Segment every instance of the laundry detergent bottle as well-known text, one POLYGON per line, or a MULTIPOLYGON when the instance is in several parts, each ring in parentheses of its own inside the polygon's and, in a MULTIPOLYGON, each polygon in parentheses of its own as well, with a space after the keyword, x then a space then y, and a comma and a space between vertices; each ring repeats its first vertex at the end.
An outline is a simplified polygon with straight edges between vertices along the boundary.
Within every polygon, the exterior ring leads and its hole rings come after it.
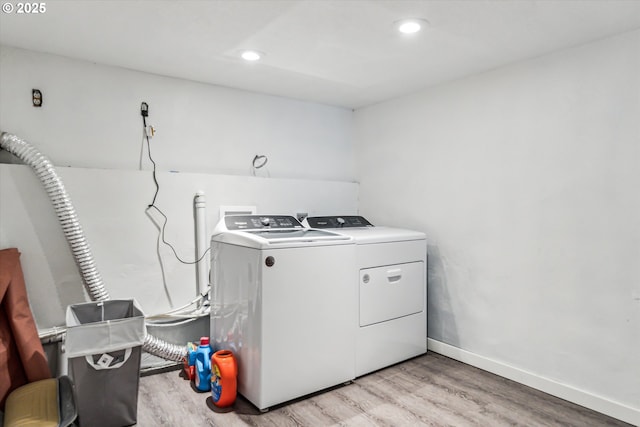
POLYGON ((196 351, 195 360, 195 387, 200 391, 209 391, 211 383, 211 356, 212 350, 210 346, 209 337, 202 337, 200 340, 200 345, 196 351))
POLYGON ((211 362, 212 367, 211 384, 212 399, 214 404, 219 407, 226 407, 231 405, 235 402, 237 389, 237 363, 232 352, 228 350, 219 350, 212 355, 211 362))

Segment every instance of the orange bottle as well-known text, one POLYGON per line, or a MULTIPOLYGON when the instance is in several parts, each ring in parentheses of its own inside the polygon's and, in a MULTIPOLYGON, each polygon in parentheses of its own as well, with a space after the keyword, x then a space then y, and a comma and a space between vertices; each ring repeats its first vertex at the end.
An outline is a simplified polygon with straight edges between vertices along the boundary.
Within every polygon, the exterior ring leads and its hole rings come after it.
POLYGON ((237 390, 237 364, 234 356, 232 352, 228 350, 219 350, 213 354, 211 358, 212 374, 211 381, 212 399, 214 404, 219 407, 226 407, 231 405, 235 402, 237 390))

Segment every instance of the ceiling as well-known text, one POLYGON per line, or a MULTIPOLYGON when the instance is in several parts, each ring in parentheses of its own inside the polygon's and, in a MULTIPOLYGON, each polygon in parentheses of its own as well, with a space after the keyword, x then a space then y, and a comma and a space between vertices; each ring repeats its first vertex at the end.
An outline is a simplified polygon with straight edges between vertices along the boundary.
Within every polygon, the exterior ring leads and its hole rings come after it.
POLYGON ((513 62, 640 28, 640 0, 429 0, 413 1, 391 0, 222 0, 200 1, 46 0, 46 13, 35 15, 0 13, 0 44, 23 48, 168 76, 350 108, 358 108, 468 75, 485 71, 513 62), (426 19, 429 23, 426 29, 411 37, 395 31, 394 22, 409 17, 426 19), (260 62, 250 64, 238 57, 243 49, 256 49, 266 54, 260 62))

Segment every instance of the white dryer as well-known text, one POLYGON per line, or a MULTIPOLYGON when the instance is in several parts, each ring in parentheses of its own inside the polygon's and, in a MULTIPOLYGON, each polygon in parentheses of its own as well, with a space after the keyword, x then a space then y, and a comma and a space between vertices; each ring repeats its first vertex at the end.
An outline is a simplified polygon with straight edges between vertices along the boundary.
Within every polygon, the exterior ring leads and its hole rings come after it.
POLYGON ((328 229, 354 238, 356 242, 356 275, 358 294, 358 329, 356 333, 356 377, 425 353, 427 349, 426 267, 427 259, 427 246, 425 233, 396 228, 374 226, 362 216, 325 216, 306 218, 305 224, 315 229, 328 229))
POLYGON ((357 291, 353 281, 353 266, 355 262, 355 244, 351 237, 325 230, 305 229, 294 217, 278 215, 225 216, 217 226, 211 241, 211 333, 214 350, 229 349, 235 353, 238 364, 238 391, 261 410, 298 397, 353 380, 355 376, 355 336, 358 319, 353 307, 357 305, 357 291))

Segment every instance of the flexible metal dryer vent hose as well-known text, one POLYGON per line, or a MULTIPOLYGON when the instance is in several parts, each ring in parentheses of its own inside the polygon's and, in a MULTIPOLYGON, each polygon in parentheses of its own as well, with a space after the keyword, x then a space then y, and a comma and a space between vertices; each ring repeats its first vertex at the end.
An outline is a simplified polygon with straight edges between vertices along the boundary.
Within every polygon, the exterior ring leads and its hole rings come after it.
MULTIPOLYGON (((44 187, 52 203, 66 239, 69 245, 78 268, 85 288, 92 301, 103 301, 109 299, 109 295, 104 286, 103 281, 94 261, 92 253, 76 214, 75 209, 67 193, 62 181, 57 174, 54 166, 47 158, 30 144, 15 135, 2 132, 0 136, 0 148, 10 152, 32 168, 44 187)), ((167 360, 180 361, 187 351, 186 347, 168 343, 147 333, 143 349, 149 353, 167 360)))

